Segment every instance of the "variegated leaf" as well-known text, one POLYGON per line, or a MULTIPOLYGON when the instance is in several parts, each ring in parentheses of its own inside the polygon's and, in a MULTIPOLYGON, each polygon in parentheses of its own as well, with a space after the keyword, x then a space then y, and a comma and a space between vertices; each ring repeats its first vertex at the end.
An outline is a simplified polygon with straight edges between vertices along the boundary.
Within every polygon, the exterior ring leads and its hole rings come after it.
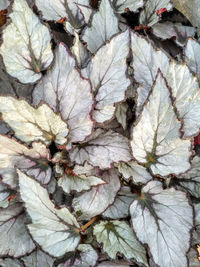
POLYGON ((77 222, 75 217, 71 214, 67 208, 57 209, 51 201, 48 194, 47 190, 41 186, 38 182, 18 170, 20 191, 21 197, 25 204, 26 209, 28 213, 32 220, 27 226, 31 235, 35 241, 39 244, 44 251, 51 255, 55 257, 61 257, 67 252, 75 250, 80 240, 79 231, 79 226, 77 222), (46 238, 48 235, 48 239, 46 238))
POLYGON ((23 263, 28 267, 53 267, 54 262, 55 260, 51 257, 43 252, 39 249, 37 249, 29 255, 25 257, 22 258, 23 263))
POLYGON ((6 67, 7 72, 12 76, 16 78, 23 83, 31 83, 35 82, 40 79, 42 75, 41 71, 46 69, 49 66, 53 59, 53 54, 51 48, 51 37, 48 28, 41 23, 38 18, 33 12, 30 8, 25 0, 14 0, 14 4, 12 6, 13 11, 10 15, 11 23, 4 28, 3 33, 3 42, 0 48, 0 52, 3 57, 4 63, 6 67))
POLYGON ((2 259, 0 259, 0 266, 5 267, 24 267, 20 261, 16 259, 6 258, 2 259))
POLYGON ((42 101, 46 102, 52 107, 55 112, 60 112, 63 119, 68 123, 70 130, 69 137, 68 135, 69 141, 74 142, 82 141, 92 132, 93 123, 90 117, 90 113, 94 104, 91 92, 91 87, 89 81, 82 78, 76 68, 75 60, 70 54, 64 45, 61 43, 56 51, 55 63, 52 69, 47 72, 47 74, 43 78, 38 84, 35 89, 33 95, 33 102, 36 106, 42 101))
POLYGON ((155 181, 151 181, 142 189, 142 193, 140 198, 132 203, 130 209, 132 224, 137 236, 141 242, 147 244, 153 257, 154 261, 158 266, 167 267, 180 267, 187 266, 187 261, 186 254, 190 246, 190 232, 193 226, 193 211, 184 192, 177 191, 173 188, 162 190, 162 183, 155 181))
POLYGON ((189 39, 186 46, 185 51, 185 58, 186 62, 190 69, 198 75, 198 76, 200 80, 200 43, 197 41, 193 39, 189 39))

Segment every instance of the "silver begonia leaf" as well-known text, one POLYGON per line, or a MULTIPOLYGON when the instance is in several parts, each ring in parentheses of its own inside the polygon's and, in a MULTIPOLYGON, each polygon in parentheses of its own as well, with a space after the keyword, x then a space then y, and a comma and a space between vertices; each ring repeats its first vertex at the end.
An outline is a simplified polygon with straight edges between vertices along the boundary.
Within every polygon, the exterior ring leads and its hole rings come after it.
POLYGON ((105 45, 100 48, 91 60, 91 62, 89 63, 86 71, 91 82, 93 91, 96 101, 95 109, 92 115, 95 120, 99 123, 102 123, 112 118, 114 114, 115 110, 115 104, 121 101, 125 98, 125 92, 130 84, 130 79, 126 75, 127 69, 127 65, 126 61, 129 54, 129 44, 130 40, 129 36, 129 32, 128 30, 115 36, 105 45))
POLYGON ((25 224, 27 221, 25 214, 23 212, 23 207, 21 203, 15 203, 10 205, 9 206, 9 207, 5 209, 0 209, 0 238, 1 242, 0 251, 0 256, 3 257, 1 256, 19 257, 23 256, 28 253, 32 252, 35 247, 34 243, 33 242, 26 229, 25 224))
POLYGON ((177 118, 174 108, 173 108, 169 89, 160 71, 158 75, 149 97, 143 108, 141 115, 132 131, 132 135, 131 146, 133 155, 138 162, 143 164, 152 171, 154 175, 166 176, 170 174, 179 174, 188 170, 190 166, 191 146, 191 140, 181 140, 180 135, 181 122, 177 118))
POLYGON ((140 14, 140 22, 142 25, 146 25, 151 26, 158 22, 159 20, 159 15, 157 15, 157 11, 163 8, 166 8, 168 12, 170 10, 171 10, 173 6, 171 2, 171 0, 148 0, 145 5, 144 9, 140 14))
POLYGON ((116 168, 117 166, 120 173, 121 173, 124 179, 128 181, 131 179, 133 182, 133 183, 137 184, 139 183, 144 184, 151 180, 153 178, 151 174, 148 172, 146 168, 140 165, 135 161, 131 160, 133 161, 127 162, 123 162, 116 164, 116 168))
POLYGON ((0 5, 0 10, 4 10, 5 9, 9 6, 10 2, 9 0, 1 0, 0 5))
POLYGON ((8 207, 9 203, 9 201, 8 200, 11 194, 10 195, 9 188, 7 186, 0 181, 0 208, 4 208, 8 207))
POLYGON ((118 193, 116 198, 113 204, 107 208, 105 212, 101 215, 103 215, 103 217, 111 219, 119 219, 128 217, 129 213, 129 209, 130 205, 133 201, 135 196, 130 191, 129 187, 122 187, 122 188, 118 193))
POLYGON ((99 10, 93 15, 92 19, 91 26, 87 27, 83 34, 82 38, 87 44, 87 46, 90 51, 90 52, 95 53, 99 47, 105 43, 107 41, 115 34, 119 32, 118 24, 118 20, 114 12, 114 10, 111 4, 110 0, 101 0, 100 7, 99 5, 99 10))
POLYGON ((13 12, 9 15, 12 22, 8 25, 7 25, 3 31, 3 42, 0 48, 0 52, 3 58, 4 63, 6 67, 7 72, 12 76, 16 78, 23 83, 31 83, 35 82, 40 79, 42 75, 41 71, 46 69, 49 66, 53 59, 53 55, 50 42, 51 38, 49 31, 47 27, 40 23, 39 19, 33 12, 25 0, 15 0, 12 6, 13 12))
POLYGON ((29 255, 25 257, 22 258, 23 263, 24 261, 25 266, 30 267, 53 267, 53 264, 55 260, 51 257, 43 252, 39 249, 37 249, 29 255))
POLYGON ((185 51, 185 60, 190 69, 198 75, 198 76, 200 80, 200 43, 197 41, 193 39, 189 39, 186 46, 185 51))
POLYGON ((80 240, 79 231, 79 226, 77 221, 75 217, 70 213, 68 209, 64 207, 60 209, 56 208, 49 198, 47 190, 41 186, 38 182, 18 170, 20 191, 21 197, 25 204, 26 209, 28 213, 32 220, 27 226, 31 235, 35 241, 39 244, 44 251, 51 255, 55 257, 61 257, 67 252, 75 250, 80 240))
POLYGON ((143 0, 111 0, 112 3, 117 13, 122 13, 126 12, 127 8, 130 11, 135 12, 144 5, 144 4, 143 0))
POLYGON ((112 170, 106 171, 102 176, 103 180, 107 183, 102 185, 98 185, 97 187, 93 188, 89 191, 84 193, 80 196, 73 199, 73 206, 76 212, 81 213, 79 217, 80 220, 87 220, 95 216, 100 214, 105 211, 106 208, 114 202, 117 193, 120 189, 120 182, 118 177, 118 173, 113 169, 112 170))
POLYGON ((175 38, 175 41, 178 45, 183 46, 184 46, 189 36, 190 37, 194 37, 196 32, 196 30, 194 27, 186 26, 185 26, 180 23, 164 22, 166 23, 156 23, 152 28, 154 35, 164 40, 172 38, 175 38))
POLYGON ((142 263, 143 265, 148 266, 145 248, 140 244, 131 228, 130 227, 126 222, 122 221, 115 220, 111 221, 100 221, 100 223, 94 226, 93 230, 93 234, 95 235, 97 240, 99 243, 103 243, 103 250, 113 259, 115 259, 118 252, 123 255, 128 259, 133 259, 137 261, 138 263, 142 263))
POLYGON ((4 96, 0 96, 0 111, 2 115, 3 120, 12 128, 15 133, 15 136, 20 139, 20 140, 29 144, 34 141, 43 141, 47 146, 54 140, 56 144, 63 145, 67 143, 67 136, 69 131, 66 123, 61 119, 60 115, 56 114, 48 105, 44 104, 41 105, 37 108, 32 107, 29 103, 23 100, 19 100, 13 97, 4 96))
POLYGON ((88 24, 90 20, 93 10, 90 6, 89 6, 78 4, 77 5, 81 12, 84 18, 85 23, 86 23, 88 24))
POLYGON ((84 167, 77 165, 72 169, 74 170, 69 169, 65 169, 62 174, 58 181, 58 185, 62 187, 64 191, 64 192, 69 194, 71 191, 75 191, 80 192, 84 190, 88 190, 92 187, 102 184, 105 184, 105 181, 104 181, 100 178, 92 174, 93 167, 87 164, 86 163, 84 167))
POLYGON ((82 78, 76 68, 76 64, 75 59, 71 56, 66 47, 62 44, 60 44, 56 51, 55 62, 53 66, 38 84, 35 89, 33 93, 33 102, 36 106, 42 101, 46 102, 52 107, 55 112, 60 112, 62 118, 66 121, 69 126, 70 130, 68 138, 71 142, 75 142, 82 141, 92 132, 93 123, 90 117, 90 113, 92 109, 93 105, 93 99, 91 91, 91 87, 89 81, 82 78))
POLYGON ((127 126, 127 115, 128 105, 125 101, 125 103, 122 103, 117 106, 116 111, 116 115, 115 113, 118 122, 122 125, 123 129, 126 130, 127 126))
POLYGON ((163 190, 162 183, 155 181, 150 181, 142 190, 141 197, 133 202, 130 207, 130 211, 132 223, 135 232, 140 241, 147 244, 153 257, 155 263, 160 266, 165 267, 180 267, 187 266, 187 261, 186 254, 190 246, 190 232, 193 226, 193 212, 192 208, 189 204, 186 194, 180 191, 177 191, 173 188, 163 190))
POLYGON ((0 174, 4 183, 8 184, 12 188, 16 188, 18 181, 16 167, 24 171, 29 175, 33 176, 37 180, 44 184, 46 184, 50 181, 52 172, 50 167, 48 164, 50 157, 49 151, 44 144, 37 142, 32 144, 32 148, 28 148, 27 146, 23 145, 18 142, 13 138, 5 137, 7 136, 0 135, 0 174))
POLYGON ((0 266, 5 267, 24 267, 20 261, 16 259, 6 258, 2 259, 0 259, 0 266))
POLYGON ((102 129, 97 129, 89 138, 85 140, 85 143, 76 145, 73 150, 69 152, 70 159, 78 164, 84 164, 85 160, 88 163, 93 166, 97 166, 102 169, 110 168, 111 164, 116 163, 122 161, 129 161, 131 158, 130 151, 129 153, 128 139, 125 137, 111 130, 106 132, 102 129))

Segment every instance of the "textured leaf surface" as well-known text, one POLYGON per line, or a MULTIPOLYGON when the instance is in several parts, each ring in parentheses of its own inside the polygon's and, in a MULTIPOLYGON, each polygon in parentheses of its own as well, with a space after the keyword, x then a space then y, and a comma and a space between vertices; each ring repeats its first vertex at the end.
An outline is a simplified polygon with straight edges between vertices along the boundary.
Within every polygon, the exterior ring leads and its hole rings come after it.
POLYGON ((126 10, 127 8, 129 11, 133 11, 133 12, 137 11, 137 9, 141 8, 143 5, 143 0, 111 0, 111 1, 115 8, 117 13, 124 13, 126 10))
POLYGON ((193 223, 193 215, 192 208, 189 204, 185 194, 181 191, 177 191, 173 188, 163 190, 161 182, 151 181, 143 189, 141 198, 133 202, 130 208, 131 220, 132 218, 132 224, 137 236, 142 243, 147 243, 156 264, 163 267, 178 267, 187 266, 186 252, 188 251, 190 244, 190 233, 193 223))
POLYGON ((151 171, 156 175, 166 176, 172 173, 179 174, 188 170, 190 166, 189 160, 191 155, 190 148, 191 150, 191 144, 190 140, 181 140, 179 131, 181 127, 181 124, 178 120, 174 111, 170 97, 170 93, 165 81, 160 72, 159 71, 157 78, 147 102, 144 106, 140 117, 132 132, 132 139, 131 144, 133 155, 138 162, 145 164, 146 167, 150 167, 151 171))
POLYGON ((47 73, 39 83, 36 87, 33 94, 33 104, 38 105, 42 99, 51 106, 55 112, 60 112, 64 120, 68 123, 70 130, 68 138, 73 142, 82 141, 91 133, 92 129, 93 123, 90 118, 90 113, 92 109, 93 104, 93 100, 91 92, 91 87, 89 82, 81 77, 79 73, 75 67, 75 60, 69 53, 66 49, 63 44, 60 44, 58 49, 56 51, 56 56, 54 66, 47 73))
POLYGON ((40 250, 38 249, 32 253, 28 256, 22 258, 23 263, 24 261, 25 266, 29 267, 53 267, 54 259, 43 252, 40 250))
POLYGON ((81 167, 83 166, 76 165, 72 171, 66 169, 65 171, 59 179, 58 181, 58 185, 62 187, 64 191, 64 192, 69 194, 71 191, 75 191, 80 192, 84 190, 89 190, 91 187, 96 186, 100 184, 105 184, 105 182, 101 179, 100 178, 95 176, 96 175, 92 175, 92 169, 94 168, 88 165, 86 163, 85 166, 81 167))
POLYGON ((129 187, 122 187, 122 188, 118 193, 116 198, 113 204, 107 208, 105 212, 103 214, 104 217, 111 219, 119 219, 128 217, 129 213, 129 207, 132 202, 133 202, 134 198, 134 194, 131 193, 129 187))
POLYGON ((130 80, 126 77, 127 67, 126 60, 129 54, 129 30, 119 34, 112 38, 110 42, 100 48, 92 59, 90 63, 87 68, 87 72, 92 84, 92 88, 96 101, 95 109, 93 113, 93 117, 98 123, 102 123, 112 118, 114 114, 115 110, 114 104, 121 101, 125 98, 125 92, 130 84, 130 80))
POLYGON ((67 142, 68 129, 67 125, 61 118, 58 114, 54 113, 52 109, 48 105, 44 104, 35 109, 25 101, 16 99, 12 97, 8 97, 0 96, 0 111, 2 115, 3 120, 14 130, 16 136, 22 141, 28 143, 39 140, 44 142, 48 145, 54 140, 56 144, 63 145, 67 142))
POLYGON ((0 48, 0 52, 3 57, 7 72, 12 76, 18 79, 23 83, 32 83, 36 81, 41 78, 42 74, 40 72, 45 69, 49 66, 53 59, 53 54, 51 48, 51 37, 48 28, 42 24, 40 22, 38 18, 32 11, 25 0, 15 0, 13 6, 13 11, 10 16, 12 22, 8 25, 6 27, 3 32, 3 42, 0 48))
POLYGON ((194 27, 185 26, 180 23, 164 22, 166 23, 156 23, 152 28, 154 34, 158 37, 164 40, 172 38, 175 38, 175 41, 178 45, 183 46, 184 46, 186 42, 188 37, 194 37, 196 31, 194 27))
POLYGON ((115 170, 111 170, 107 172, 105 172, 102 176, 102 177, 106 183, 107 184, 99 185, 89 191, 82 194, 81 196, 74 198, 73 202, 73 206, 76 212, 81 212, 81 216, 78 218, 81 220, 88 220, 93 217, 103 212, 108 206, 114 202, 116 195, 120 188, 120 183, 117 172, 115 170))
POLYGON ((2 267, 23 267, 23 266, 20 262, 20 261, 15 259, 15 260, 10 258, 6 258, 4 259, 0 259, 0 263, 2 267))
POLYGON ((110 0, 102 0, 99 7, 99 11, 98 11, 93 15, 92 19, 91 26, 86 28, 82 38, 87 44, 88 48, 92 53, 96 52, 98 48, 111 38, 112 36, 118 32, 119 32, 118 25, 118 20, 115 14, 114 15, 114 10, 112 6, 111 5, 110 0))
POLYGON ((143 184, 148 182, 148 181, 152 179, 152 177, 150 173, 146 170, 146 168, 140 165, 136 162, 135 161, 132 161, 124 163, 123 162, 116 165, 117 166, 119 171, 123 176, 123 178, 129 181, 131 178, 133 182, 133 183, 137 184, 139 183, 143 183, 143 184))
POLYGON ((200 46, 199 42, 196 41, 192 39, 189 39, 186 46, 185 51, 185 59, 187 64, 191 70, 195 72, 198 76, 200 79, 200 46))
POLYGON ((78 263, 78 267, 87 266, 91 266, 91 267, 95 266, 98 258, 98 254, 97 253, 93 248, 91 245, 85 244, 80 244, 78 247, 78 249, 80 252, 81 259, 79 265, 78 263))
POLYGON ((50 201, 47 190, 45 189, 37 182, 18 170, 20 190, 21 197, 25 204, 26 209, 32 220, 32 223, 27 225, 30 233, 35 241, 40 245, 43 250, 53 256, 58 257, 62 256, 67 252, 75 250, 80 240, 80 235, 74 230, 79 227, 79 226, 74 216, 69 212, 67 208, 63 208, 59 209, 55 208, 53 203, 50 201))
POLYGON ((15 139, 11 139, 5 136, 0 135, 0 174, 2 178, 4 183, 8 184, 11 188, 15 188, 18 182, 16 170, 16 167, 24 171, 28 174, 32 176, 36 179, 40 181, 41 183, 46 184, 50 181, 51 177, 51 169, 49 165, 48 166, 48 161, 50 157, 49 152, 46 148, 42 143, 33 143, 31 149, 19 143, 15 139))
POLYGON ((79 164, 83 164, 86 161, 93 166, 97 166, 102 169, 109 168, 112 163, 116 162, 125 161, 129 161, 131 158, 128 145, 128 140, 123 136, 119 134, 112 131, 105 132, 105 131, 101 129, 97 129, 85 142, 84 144, 77 145, 69 154, 71 160, 79 164))
POLYGON ((140 244, 136 238, 136 237, 129 225, 123 221, 119 221, 115 220, 116 221, 102 221, 98 224, 94 226, 93 232, 96 237, 96 238, 99 243, 103 243, 103 249, 112 259, 116 259, 116 254, 119 252, 125 256, 128 259, 134 258, 137 262, 142 263, 147 266, 146 253, 144 247, 140 244))
POLYGON ((199 121, 200 113, 200 91, 198 79, 193 75, 185 64, 179 64, 174 61, 171 61, 167 75, 167 79, 168 83, 172 90, 172 94, 175 99, 175 104, 178 111, 179 118, 184 121, 183 129, 184 133, 184 137, 190 137, 198 134, 200 126, 200 119, 199 121))
POLYGON ((157 11, 163 8, 166 8, 167 10, 168 11, 172 9, 173 5, 172 5, 170 0, 148 0, 146 3, 144 10, 140 13, 140 22, 142 25, 146 25, 151 26, 159 21, 159 16, 157 15, 157 11))
POLYGON ((24 224, 26 223, 26 218, 23 212, 23 208, 22 204, 18 203, 14 203, 14 204, 5 209, 0 209, 0 238, 1 242, 0 251, 0 256, 2 256, 19 257, 31 252, 35 247, 35 246, 28 233, 24 224))

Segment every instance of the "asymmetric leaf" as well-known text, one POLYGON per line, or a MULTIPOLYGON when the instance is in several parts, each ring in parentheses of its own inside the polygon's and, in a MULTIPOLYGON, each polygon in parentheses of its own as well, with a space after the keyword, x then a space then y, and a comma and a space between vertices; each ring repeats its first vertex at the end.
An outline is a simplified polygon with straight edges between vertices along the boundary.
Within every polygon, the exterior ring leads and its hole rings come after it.
POLYGON ((63 256, 67 252, 75 250, 80 240, 80 237, 77 230, 79 226, 74 216, 70 213, 68 209, 66 208, 57 209, 51 201, 48 194, 47 190, 40 185, 39 183, 18 170, 20 190, 21 197, 25 204, 26 209, 33 222, 27 225, 29 231, 33 238, 41 247, 44 251, 55 257, 63 256))
POLYGON ((34 243, 33 242, 26 229, 25 224, 27 221, 25 214, 23 212, 23 207, 21 203, 14 203, 14 204, 5 209, 0 209, 0 238, 1 242, 0 251, 0 256, 20 257, 25 255, 26 254, 32 252, 35 247, 34 243))
POLYGON ((122 177, 128 181, 131 179, 133 183, 137 184, 140 183, 144 184, 146 183, 153 178, 151 174, 146 170, 146 168, 140 165, 136 162, 132 160, 132 161, 124 163, 124 162, 117 164, 116 163, 116 167, 117 165, 119 172, 124 176, 122 177))
POLYGON ((63 170, 62 176, 60 177, 58 181, 58 185, 62 187, 64 191, 64 192, 69 194, 71 191, 75 191, 80 192, 84 190, 89 190, 91 187, 96 186, 100 184, 106 184, 104 183, 106 182, 99 178, 94 175, 92 175, 92 169, 94 168, 88 165, 86 163, 84 167, 77 165, 73 168, 73 171, 70 169, 63 170))
POLYGON ((102 169, 109 168, 112 163, 116 163, 122 161, 129 161, 131 158, 130 151, 129 153, 128 139, 125 137, 111 130, 107 132, 102 129, 97 129, 89 138, 85 140, 85 143, 76 145, 73 150, 69 152, 70 159, 78 164, 82 164, 86 161, 93 166, 97 166, 102 169))
POLYGON ((133 155, 137 161, 144 164, 147 168, 149 167, 153 174, 156 175, 166 176, 173 173, 178 174, 182 173, 188 170, 190 166, 189 162, 191 154, 190 150, 191 148, 191 140, 181 140, 180 133, 181 124, 177 117, 172 105, 170 93, 165 80, 160 72, 159 72, 147 102, 144 106, 140 117, 132 131, 132 135, 131 146, 133 155))
POLYGON ((169 69, 167 75, 167 81, 172 90, 172 94, 175 99, 175 105, 178 111, 178 115, 181 120, 183 120, 183 125, 184 137, 191 137, 196 135, 199 133, 200 123, 200 91, 198 79, 191 73, 188 67, 184 64, 179 64, 173 59, 170 64, 169 69))
POLYGON ((111 0, 112 3, 115 8, 117 13, 124 13, 126 10, 127 9, 130 11, 134 12, 138 10, 137 9, 141 8, 143 5, 143 0, 111 0))
POLYGON ((185 51, 185 60, 190 69, 198 75, 198 76, 200 80, 200 43, 195 40, 191 39, 189 39, 186 46, 185 51))
POLYGON ((112 169, 103 174, 102 177, 106 183, 107 184, 99 185, 89 191, 82 194, 81 196, 74 198, 73 202, 73 206, 76 212, 81 212, 81 214, 79 218, 81 220, 88 220, 93 217, 102 213, 108 206, 114 202, 116 195, 120 188, 120 182, 118 177, 118 173, 113 169, 112 169))
POLYGON ((130 84, 130 79, 126 76, 127 69, 127 65, 126 61, 129 54, 129 30, 119 34, 112 38, 110 42, 100 48, 91 60, 87 68, 87 73, 92 85, 92 88, 96 101, 95 109, 93 113, 93 117, 98 123, 102 123, 112 118, 114 114, 115 110, 115 104, 121 101, 125 98, 125 92, 130 84))
POLYGON ((148 0, 146 3, 144 10, 140 13, 140 23, 143 25, 148 25, 149 27, 153 25, 159 21, 159 16, 157 15, 157 11, 163 8, 166 8, 167 10, 168 11, 172 9, 173 5, 171 4, 171 0, 148 0))
POLYGON ((128 259, 132 259, 132 258, 138 262, 144 264, 145 266, 149 266, 148 265, 146 257, 146 252, 144 248, 138 241, 134 233, 128 224, 123 221, 120 221, 116 220, 114 221, 100 221, 100 223, 94 226, 93 232, 96 237, 96 238, 99 243, 103 243, 103 248, 106 253, 113 259, 115 259, 118 252, 123 255, 128 259))
POLYGON ((27 174, 32 176, 39 181, 44 184, 46 184, 50 181, 52 172, 48 162, 50 158, 49 152, 46 148, 44 144, 38 142, 32 144, 32 148, 29 148, 19 143, 13 138, 9 138, 5 136, 0 135, 0 174, 2 178, 4 183, 8 184, 12 188, 16 188, 18 181, 16 167, 26 172, 27 174))
POLYGON ((90 27, 87 27, 82 37, 82 38, 87 44, 88 48, 90 52, 95 53, 99 47, 105 43, 107 41, 115 34, 119 32, 118 24, 118 20, 111 5, 110 0, 101 0, 100 6, 99 7, 99 11, 98 11, 93 15, 91 25, 90 27))
POLYGON ((162 190, 162 183, 155 181, 151 181, 142 190, 142 196, 131 204, 130 209, 132 224, 137 236, 141 242, 146 243, 148 246, 156 264, 163 267, 180 267, 187 266, 186 252, 187 252, 190 246, 190 231, 193 225, 193 213, 192 208, 189 204, 185 192, 177 191, 173 188, 162 190))
POLYGON ((53 112, 53 111, 48 105, 44 104, 40 105, 38 108, 34 108, 25 101, 16 99, 11 97, 0 96, 0 111, 2 115, 3 120, 14 130, 16 137, 20 139, 20 140, 29 144, 34 141, 43 141, 47 146, 53 141, 57 144, 62 145, 66 144, 67 140, 68 130, 67 124, 63 121, 59 115, 53 112))
POLYGON ((68 137, 71 142, 75 142, 82 141, 90 134, 92 130, 93 124, 90 117, 90 113, 92 109, 93 104, 93 100, 91 92, 91 87, 89 81, 82 78, 77 70, 75 66, 76 65, 75 60, 70 54, 64 45, 60 44, 56 51, 56 56, 54 66, 52 67, 38 84, 35 89, 33 95, 33 102, 36 106, 42 101, 46 102, 52 107, 55 112, 60 112, 63 119, 68 123, 70 130, 69 136, 68 137))
POLYGON ((40 250, 38 249, 32 253, 31 254, 27 256, 22 258, 23 263, 24 261, 25 266, 29 267, 53 267, 54 259, 43 252, 40 250))
POLYGON ((42 75, 41 71, 46 69, 49 66, 53 59, 53 54, 51 48, 51 37, 49 31, 47 27, 40 23, 39 19, 33 12, 30 8, 25 0, 14 0, 14 4, 12 6, 13 12, 9 15, 12 22, 8 25, 6 27, 3 32, 3 42, 0 48, 0 52, 3 57, 4 63, 6 67, 7 72, 12 76, 16 78, 23 83, 31 83, 35 82, 40 79, 42 75))

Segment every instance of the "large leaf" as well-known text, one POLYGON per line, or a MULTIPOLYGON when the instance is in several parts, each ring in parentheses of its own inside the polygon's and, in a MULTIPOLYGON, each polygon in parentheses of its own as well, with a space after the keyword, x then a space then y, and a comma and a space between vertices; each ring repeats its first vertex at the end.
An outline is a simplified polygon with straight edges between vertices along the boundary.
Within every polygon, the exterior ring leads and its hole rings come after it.
POLYGON ((185 194, 172 188, 163 190, 161 182, 152 181, 145 186, 142 191, 141 197, 133 202, 130 209, 132 224, 137 236, 141 242, 146 243, 149 247, 151 253, 156 264, 163 267, 180 267, 187 266, 186 254, 190 246, 190 231, 193 225, 193 213, 192 208, 189 204, 185 194))
POLYGON ((131 158, 129 150, 128 141, 125 137, 115 132, 111 131, 106 132, 102 129, 98 129, 82 144, 77 144, 73 150, 69 152, 70 159, 78 164, 82 164, 86 161, 93 166, 96 166, 102 169, 110 168, 111 164, 116 163, 122 161, 129 161, 131 158))
POLYGON ((47 190, 40 185, 39 183, 18 170, 20 190, 21 197, 25 204, 26 209, 33 222, 27 225, 30 233, 35 241, 40 245, 43 250, 53 256, 58 257, 63 256, 67 252, 75 250, 80 240, 80 237, 78 231, 79 226, 74 216, 70 213, 68 209, 66 208, 57 209, 51 201, 48 194, 47 190))
POLYGON ((142 25, 146 25, 151 26, 159 21, 159 16, 157 15, 157 11, 163 8, 166 8, 167 10, 168 11, 172 9, 173 5, 171 4, 171 0, 148 0, 146 3, 144 10, 140 13, 140 22, 142 25))
POLYGON ((3 120, 13 129, 17 138, 24 142, 29 143, 39 140, 45 142, 48 146, 54 140, 56 144, 62 145, 66 144, 67 140, 68 130, 67 124, 63 121, 59 115, 53 112, 53 111, 48 105, 44 104, 40 105, 38 108, 34 108, 25 101, 16 99, 12 97, 4 96, 0 96, 0 111, 2 115, 3 120))
POLYGON ((176 9, 177 9, 186 16, 189 21, 193 24, 193 26, 200 28, 200 18, 199 14, 200 10, 200 0, 171 0, 174 2, 176 9))
POLYGON ((98 123, 102 123, 112 118, 114 114, 115 110, 115 104, 121 101, 125 98, 125 92, 130 84, 130 80, 126 76, 127 69, 127 65, 126 60, 129 54, 129 30, 119 34, 112 38, 110 42, 100 48, 92 59, 86 70, 89 78, 91 79, 92 88, 96 101, 95 109, 93 113, 93 117, 98 123))
POLYGON ((64 170, 57 184, 63 188, 64 192, 69 194, 71 191, 75 191, 80 192, 84 190, 88 190, 92 187, 102 184, 106 183, 101 179, 93 174, 93 167, 87 164, 86 163, 83 167, 78 165, 76 165, 73 169, 72 171, 70 168, 64 170))
POLYGON ((53 267, 53 264, 55 260, 51 257, 40 250, 38 249, 34 251, 34 252, 27 256, 22 258, 23 263, 24 261, 25 266, 30 267, 53 267))
POLYGON ((200 43, 195 40, 191 39, 189 39, 186 46, 185 51, 185 58, 186 62, 190 69, 196 73, 200 80, 200 43))
POLYGON ((133 161, 127 162, 122 162, 115 165, 117 166, 119 171, 123 176, 123 178, 127 180, 128 182, 130 179, 134 182, 133 183, 137 184, 139 183, 144 184, 148 182, 148 181, 152 179, 152 175, 146 170, 146 168, 140 165, 136 162, 132 160, 133 161))
POLYGON ((5 209, 0 209, 0 238, 1 242, 0 251, 0 256, 20 257, 26 254, 32 252, 35 247, 35 246, 28 233, 26 229, 25 224, 27 222, 26 217, 23 212, 23 208, 22 204, 18 203, 14 203, 7 208, 5 209))
POLYGON ((36 143, 38 142, 32 144, 32 148, 28 148, 28 147, 19 143, 13 138, 9 138, 5 136, 0 135, 0 174, 2 178, 4 183, 8 184, 11 188, 15 188, 17 186, 18 182, 16 170, 16 167, 24 171, 28 174, 32 176, 39 181, 44 184, 46 184, 50 181, 52 172, 48 162, 50 158, 49 152, 46 148, 42 143, 36 143))
POLYGON ((118 20, 111 5, 110 0, 101 0, 100 6, 99 7, 99 11, 98 11, 93 15, 92 19, 91 26, 86 28, 82 38, 87 44, 89 50, 93 53, 97 51, 97 49, 113 36, 115 33, 119 32, 118 25, 118 20))
POLYGON ((180 133, 181 124, 178 120, 175 112, 173 108, 170 93, 165 80, 160 72, 159 72, 149 97, 143 108, 142 113, 134 127, 133 127, 131 144, 133 155, 138 162, 142 163, 153 172, 154 175, 166 176, 173 173, 175 174, 179 174, 188 170, 190 166, 189 162, 191 154, 190 150, 191 148, 191 144, 190 140, 181 140, 180 133))
POLYGON ((33 94, 33 102, 36 106, 43 100, 51 106, 55 112, 60 112, 63 118, 68 124, 70 129, 69 138, 72 142, 82 141, 91 133, 92 129, 93 123, 90 118, 90 113, 92 109, 93 104, 93 100, 91 92, 91 87, 89 82, 81 77, 75 66, 75 60, 70 54, 63 44, 60 44, 56 52, 55 64, 52 69, 47 72, 47 73, 39 83, 36 87, 33 94))
POLYGON ((137 9, 141 8, 143 5, 143 0, 111 0, 112 3, 117 13, 124 13, 128 8, 128 10, 133 12, 137 11, 137 9))
POLYGON ((107 184, 99 185, 89 191, 84 193, 80 196, 73 199, 73 206, 76 212, 81 214, 80 215, 79 219, 82 220, 88 220, 93 217, 102 213, 108 206, 114 202, 116 195, 120 188, 120 183, 117 172, 115 170, 111 170, 107 172, 105 172, 102 176, 102 177, 106 183, 107 184))
POLYGON ((96 238, 99 243, 103 243, 103 250, 113 259, 115 259, 118 252, 122 254, 128 259, 132 259, 132 258, 138 262, 143 264, 148 267, 146 256, 146 252, 144 248, 138 241, 134 233, 127 223, 123 222, 125 221, 120 221, 116 220, 114 221, 102 221, 98 224, 94 226, 93 232, 96 237, 96 238))
POLYGON ((33 12, 30 8, 25 0, 15 0, 13 6, 13 11, 10 16, 12 22, 8 25, 6 27, 3 32, 3 42, 0 48, 0 52, 3 57, 7 72, 12 76, 18 79, 24 83, 31 83, 36 81, 42 77, 41 71, 46 69, 49 66, 53 59, 53 55, 50 42, 51 38, 48 28, 42 24, 40 22, 37 16, 33 12))

